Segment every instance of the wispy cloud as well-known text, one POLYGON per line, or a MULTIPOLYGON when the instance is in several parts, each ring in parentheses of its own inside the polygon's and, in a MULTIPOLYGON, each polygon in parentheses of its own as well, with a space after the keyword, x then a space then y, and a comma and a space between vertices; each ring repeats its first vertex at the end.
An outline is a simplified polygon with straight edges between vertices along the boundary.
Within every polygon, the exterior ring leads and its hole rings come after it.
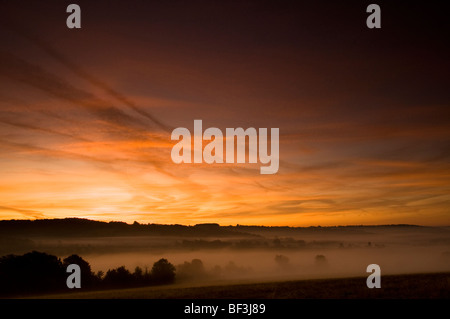
POLYGON ((231 37, 219 27, 210 33, 221 37, 201 38, 211 31, 204 28, 191 29, 184 35, 183 21, 176 27, 166 25, 165 18, 151 24, 165 36, 155 33, 129 35, 133 21, 125 21, 123 33, 107 32, 93 21, 84 35, 42 28, 31 31, 19 22, 2 22, 1 36, 8 33, 0 54, 0 203, 1 217, 16 216, 31 218, 73 216, 132 221, 175 223, 217 222, 227 224, 307 225, 402 222, 443 224, 447 219, 450 146, 448 95, 443 94, 437 67, 422 79, 414 72, 427 69, 389 57, 383 65, 377 55, 370 58, 353 51, 331 58, 328 51, 309 46, 310 41, 301 41, 302 46, 278 37, 270 40, 272 24, 261 26, 266 31, 259 42, 253 39, 259 28, 239 30, 231 37), (213 127, 280 127, 280 170, 274 176, 260 176, 259 165, 239 164, 173 164, 169 155, 174 142, 169 138, 173 126, 190 125, 199 118, 213 127), (367 61, 373 62, 367 75, 367 61))
POLYGON ((0 211, 11 212, 18 213, 22 215, 26 218, 43 218, 46 216, 42 213, 37 211, 24 209, 20 209, 11 207, 0 206, 0 211))

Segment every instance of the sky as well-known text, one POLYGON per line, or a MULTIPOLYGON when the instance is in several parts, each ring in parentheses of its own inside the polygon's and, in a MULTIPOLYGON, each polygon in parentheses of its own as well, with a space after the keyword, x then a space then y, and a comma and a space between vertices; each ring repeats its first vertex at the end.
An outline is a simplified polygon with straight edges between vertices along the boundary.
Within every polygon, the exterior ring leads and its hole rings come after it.
POLYGON ((191 225, 201 223, 306 226, 397 224, 450 225, 450 71, 449 20, 436 2, 407 2, 395 5, 380 1, 382 29, 368 29, 366 23, 368 2, 296 1, 28 1, 0 1, 0 214, 0 219, 24 219, 77 217, 97 220, 191 225), (279 128, 279 172, 271 175, 260 175, 260 164, 174 164, 171 159, 173 128, 185 127, 192 131, 195 119, 202 119, 204 128, 279 128), (74 2, 81 6, 81 29, 68 29, 66 7, 74 2))

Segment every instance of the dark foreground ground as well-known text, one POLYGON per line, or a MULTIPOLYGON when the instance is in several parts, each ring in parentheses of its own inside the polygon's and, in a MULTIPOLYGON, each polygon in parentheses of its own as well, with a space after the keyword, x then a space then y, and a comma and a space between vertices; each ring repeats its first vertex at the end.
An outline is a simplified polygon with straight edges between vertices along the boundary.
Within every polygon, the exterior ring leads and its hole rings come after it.
POLYGON ((63 294, 40 296, 35 298, 56 298, 109 299, 117 298, 122 299, 228 299, 331 299, 406 299, 416 298, 450 299, 450 273, 433 273, 430 274, 386 275, 381 277, 381 289, 369 289, 366 285, 366 277, 362 277, 331 279, 322 279, 278 282, 192 287, 165 286, 115 290, 83 292, 71 292, 63 294))

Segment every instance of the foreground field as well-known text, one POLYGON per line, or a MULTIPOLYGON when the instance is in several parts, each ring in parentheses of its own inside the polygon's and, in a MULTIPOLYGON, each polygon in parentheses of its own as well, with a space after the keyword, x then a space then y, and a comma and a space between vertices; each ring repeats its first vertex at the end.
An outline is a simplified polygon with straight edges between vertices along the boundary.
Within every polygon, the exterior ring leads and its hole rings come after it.
POLYGON ((366 285, 366 277, 362 277, 331 279, 323 279, 277 282, 246 284, 239 284, 193 287, 166 286, 115 290, 84 292, 72 292, 64 294, 41 296, 36 298, 51 298, 58 299, 62 298, 95 299, 217 299, 300 299, 308 298, 315 299, 336 299, 383 298, 388 299, 421 298, 446 299, 450 298, 450 273, 434 273, 430 274, 388 275, 381 277, 381 289, 369 289, 366 285))

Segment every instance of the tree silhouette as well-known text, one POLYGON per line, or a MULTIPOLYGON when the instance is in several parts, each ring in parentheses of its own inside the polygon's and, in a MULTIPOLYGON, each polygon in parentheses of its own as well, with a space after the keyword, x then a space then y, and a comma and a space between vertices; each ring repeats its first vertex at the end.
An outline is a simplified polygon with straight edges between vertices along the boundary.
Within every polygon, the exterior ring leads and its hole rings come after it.
POLYGON ((175 278, 175 268, 172 264, 167 261, 168 260, 163 258, 156 262, 155 262, 152 268, 151 273, 151 277, 153 282, 157 284, 162 284, 173 283, 175 278))
POLYGON ((184 263, 179 265, 176 267, 177 271, 177 277, 188 279, 199 279, 204 278, 206 277, 206 273, 203 262, 199 259, 192 259, 191 263, 186 261, 184 263))
MULTIPOLYGON (((13 255, 9 255, 0 257, 0 296, 4 296, 25 295, 67 291, 66 280, 69 275, 66 271, 68 265, 75 264, 80 267, 82 288, 121 288, 132 287, 155 284, 166 284, 174 282, 175 276, 175 267, 165 259, 161 259, 153 264, 150 274, 146 268, 145 273, 140 267, 136 267, 133 274, 123 266, 113 269, 108 270, 105 275, 101 270, 96 275, 92 272, 90 264, 78 255, 72 255, 61 261, 58 257, 41 252, 34 251, 21 256, 13 255)), ((194 269, 203 269, 203 263, 199 260, 193 260, 194 269)))
POLYGON ((82 287, 88 287, 88 288, 92 287, 95 283, 97 279, 97 278, 92 271, 91 268, 90 264, 81 257, 75 254, 68 257, 63 260, 63 265, 65 269, 71 264, 76 264, 80 267, 81 273, 81 281, 82 287))
POLYGON ((137 266, 134 271, 133 275, 136 281, 144 279, 143 278, 143 272, 142 268, 141 268, 137 266))
POLYGON ((60 259, 55 256, 40 252, 33 251, 20 256, 12 255, 8 255, 0 258, 0 293, 4 295, 25 294, 40 292, 54 291, 61 290, 66 287, 65 285, 66 275, 65 270, 60 259))
POLYGON ((279 267, 284 267, 288 266, 289 262, 289 258, 287 256, 281 255, 276 255, 275 257, 275 261, 279 267))
POLYGON ((123 266, 121 266, 116 269, 108 270, 103 280, 103 281, 106 286, 115 287, 128 287, 133 285, 134 279, 132 274, 123 266))
POLYGON ((328 267, 328 262, 325 256, 323 255, 316 255, 315 260, 315 265, 317 268, 318 269, 324 269, 328 267))
POLYGON ((145 273, 141 267, 136 267, 134 273, 131 275, 133 276, 135 285, 140 286, 147 285, 151 283, 151 279, 150 275, 147 270, 147 268, 145 269, 145 273))

